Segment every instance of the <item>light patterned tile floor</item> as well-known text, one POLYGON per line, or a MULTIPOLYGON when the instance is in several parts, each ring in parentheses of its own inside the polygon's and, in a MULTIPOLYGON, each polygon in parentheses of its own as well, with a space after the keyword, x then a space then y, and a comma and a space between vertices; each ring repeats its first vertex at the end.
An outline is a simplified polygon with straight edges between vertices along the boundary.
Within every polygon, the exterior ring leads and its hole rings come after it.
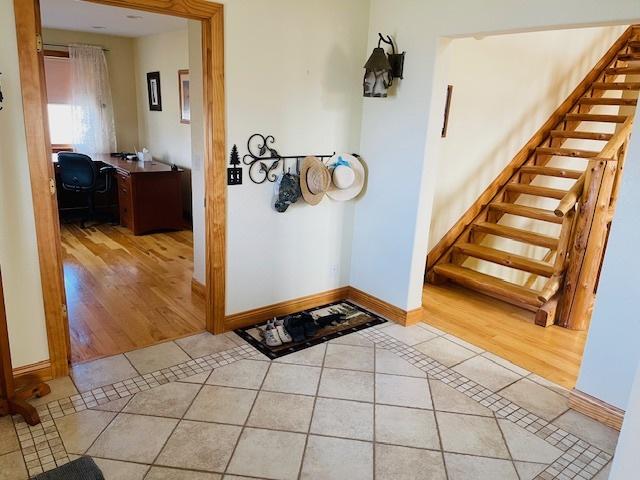
POLYGON ((228 479, 239 478, 286 479, 442 479, 587 480, 606 475, 618 433, 568 409, 565 390, 425 324, 404 328, 386 323, 271 362, 234 335, 207 338, 205 334, 151 350, 118 356, 79 367, 74 373, 75 388, 68 380, 53 382, 53 402, 37 401, 43 423, 31 428, 18 416, 0 423, 0 477, 21 480, 85 454, 93 456, 107 479, 228 479))

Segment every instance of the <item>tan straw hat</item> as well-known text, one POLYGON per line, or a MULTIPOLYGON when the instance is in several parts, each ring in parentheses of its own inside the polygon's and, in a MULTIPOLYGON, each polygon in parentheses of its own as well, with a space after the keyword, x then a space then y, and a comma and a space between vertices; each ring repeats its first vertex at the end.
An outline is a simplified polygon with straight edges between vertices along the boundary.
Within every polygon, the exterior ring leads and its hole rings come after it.
POLYGON ((363 189, 365 181, 365 170, 363 164, 356 156, 348 154, 337 154, 325 160, 324 163, 328 168, 331 174, 332 181, 327 193, 330 198, 336 201, 348 201, 358 196, 363 189))
POLYGON ((304 159, 300 171, 300 184, 302 195, 305 201, 312 205, 316 205, 321 201, 330 185, 331 177, 329 170, 317 157, 309 156, 304 159))

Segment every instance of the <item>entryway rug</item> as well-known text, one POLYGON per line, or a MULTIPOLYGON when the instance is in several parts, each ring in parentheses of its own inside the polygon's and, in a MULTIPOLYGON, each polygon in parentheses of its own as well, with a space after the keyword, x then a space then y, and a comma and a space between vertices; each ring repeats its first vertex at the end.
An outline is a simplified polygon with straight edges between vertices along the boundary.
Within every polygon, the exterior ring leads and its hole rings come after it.
POLYGON ((81 457, 77 459, 52 470, 40 474, 32 478, 32 480, 105 480, 104 476, 92 458, 88 457, 81 457))
POLYGON ((367 310, 348 301, 342 301, 280 317, 277 319, 283 319, 303 313, 309 313, 314 320, 331 315, 342 314, 345 321, 335 325, 331 324, 318 329, 314 335, 298 342, 290 342, 274 347, 267 346, 262 339, 261 329, 266 325, 266 321, 244 328, 240 328, 234 331, 262 353, 272 359, 278 358, 322 343, 367 328, 387 322, 385 319, 367 310))

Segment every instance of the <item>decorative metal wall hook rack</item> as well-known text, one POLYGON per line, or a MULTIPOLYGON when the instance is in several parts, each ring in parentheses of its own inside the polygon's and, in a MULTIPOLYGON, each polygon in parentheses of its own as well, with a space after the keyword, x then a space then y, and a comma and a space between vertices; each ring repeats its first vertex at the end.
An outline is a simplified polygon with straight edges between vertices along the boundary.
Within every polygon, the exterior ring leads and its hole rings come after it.
POLYGON ((279 154, 277 150, 272 146, 275 144, 275 138, 271 135, 264 135, 256 133, 250 136, 247 142, 247 147, 248 153, 243 156, 243 163, 249 166, 249 177, 254 183, 261 184, 267 181, 274 182, 280 172, 292 171, 295 166, 295 173, 299 174, 300 170, 300 163, 306 156, 314 156, 320 159, 331 158, 336 153, 326 154, 312 154, 290 155, 284 156, 279 154))

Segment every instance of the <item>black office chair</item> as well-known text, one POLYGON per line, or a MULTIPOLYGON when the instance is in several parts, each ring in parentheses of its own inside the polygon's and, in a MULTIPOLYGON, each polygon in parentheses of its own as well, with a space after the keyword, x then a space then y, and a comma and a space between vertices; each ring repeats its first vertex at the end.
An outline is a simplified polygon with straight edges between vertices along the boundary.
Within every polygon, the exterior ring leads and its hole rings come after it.
POLYGON ((94 161, 88 156, 80 153, 64 152, 58 153, 58 165, 60 173, 61 183, 63 189, 69 191, 85 195, 87 202, 87 206, 88 216, 82 219, 81 225, 84 229, 87 219, 94 219, 96 215, 94 197, 95 193, 104 193, 109 191, 111 187, 111 175, 115 168, 108 166, 98 167, 94 161))

